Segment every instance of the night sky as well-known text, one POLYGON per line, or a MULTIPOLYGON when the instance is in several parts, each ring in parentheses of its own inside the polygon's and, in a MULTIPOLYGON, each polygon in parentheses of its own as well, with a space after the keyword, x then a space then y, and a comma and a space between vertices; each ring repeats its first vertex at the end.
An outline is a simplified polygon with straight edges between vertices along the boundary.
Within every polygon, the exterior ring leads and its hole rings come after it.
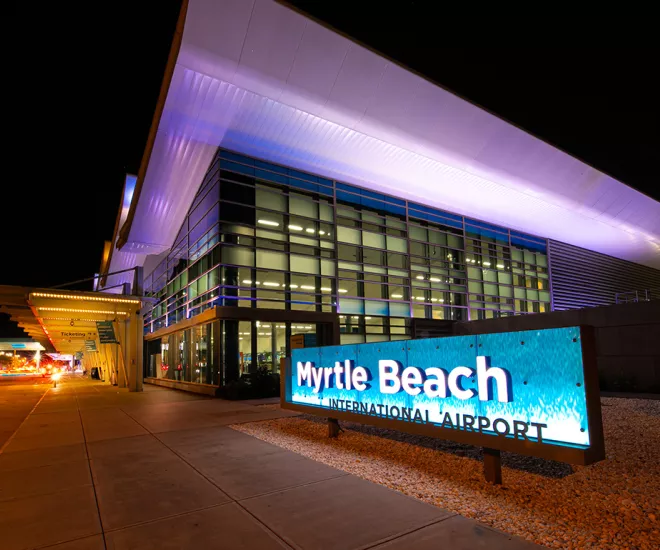
MULTIPOLYGON (((104 241, 112 238, 125 172, 137 173, 148 133, 181 1, 161 0, 157 2, 118 2, 87 8, 40 7, 38 17, 30 5, 15 8, 14 43, 6 68, 13 76, 4 128, 11 141, 0 206, 0 284, 50 286, 92 276, 99 268, 104 241)), ((320 20, 490 111, 656 199, 660 199, 657 167, 660 154, 658 92, 653 76, 659 49, 537 49, 528 47, 506 48, 447 48, 442 36, 437 20, 426 11, 426 3, 398 1, 395 9, 379 11, 377 19, 367 10, 356 10, 353 2, 292 2, 320 20)), ((77 287, 90 288, 90 282, 77 287)))

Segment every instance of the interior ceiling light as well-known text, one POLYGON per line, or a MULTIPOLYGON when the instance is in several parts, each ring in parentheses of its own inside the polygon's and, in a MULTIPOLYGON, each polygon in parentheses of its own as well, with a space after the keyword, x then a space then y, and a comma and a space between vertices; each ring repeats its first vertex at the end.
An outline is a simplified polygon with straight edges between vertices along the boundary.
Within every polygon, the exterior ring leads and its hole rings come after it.
POLYGON ((278 227, 279 225, 279 223, 271 220, 266 220, 260 219, 259 218, 258 223, 269 226, 278 227))
POLYGON ((291 230, 301 231, 304 229, 300 226, 296 225, 288 225, 288 228, 291 230))
POLYGON ((69 295, 64 294, 48 293, 34 292, 30 294, 33 297, 63 299, 84 300, 105 302, 139 304, 140 300, 121 298, 115 298, 95 296, 69 295))

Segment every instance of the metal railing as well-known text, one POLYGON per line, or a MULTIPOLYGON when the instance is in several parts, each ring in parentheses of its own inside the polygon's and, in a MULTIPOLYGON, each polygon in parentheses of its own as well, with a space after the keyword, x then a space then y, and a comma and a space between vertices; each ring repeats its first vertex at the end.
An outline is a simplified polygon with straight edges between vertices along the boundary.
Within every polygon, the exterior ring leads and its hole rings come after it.
POLYGON ((615 304, 632 303, 655 300, 660 300, 660 288, 652 288, 650 289, 638 290, 616 293, 615 298, 615 304))

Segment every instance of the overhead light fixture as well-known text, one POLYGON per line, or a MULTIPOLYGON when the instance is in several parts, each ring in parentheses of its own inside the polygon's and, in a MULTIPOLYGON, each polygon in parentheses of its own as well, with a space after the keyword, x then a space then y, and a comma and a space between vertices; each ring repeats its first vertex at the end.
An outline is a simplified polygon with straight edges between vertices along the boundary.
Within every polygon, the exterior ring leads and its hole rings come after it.
POLYGON ((70 322, 68 321, 85 322, 95 323, 99 320, 88 319, 78 318, 72 319, 68 317, 61 318, 59 317, 43 317, 42 320, 45 321, 65 321, 70 322))
POLYGON ((315 230, 312 228, 306 228, 306 230, 304 230, 308 233, 312 233, 311 234, 315 233, 315 230))
POLYGON ((259 219, 258 222, 258 223, 269 226, 278 227, 280 223, 270 220, 259 219))
POLYGON ((321 287, 321 289, 319 290, 326 292, 331 292, 332 290, 331 288, 327 287, 321 287))
POLYGON ((417 275, 416 278, 418 280, 424 280, 425 277, 422 275, 417 275))
POLYGON ((399 294, 392 294, 391 297, 395 299, 399 299, 403 298, 403 295, 399 294))
POLYGON ((290 288, 298 288, 298 285, 294 284, 290 284, 290 288))
POLYGON ((338 292, 341 293, 348 293, 348 290, 344 289, 340 289, 342 288, 338 289, 338 292))
POLYGON ((275 287, 279 287, 280 285, 280 283, 267 281, 263 283, 264 286, 275 287))
POLYGON ((325 231, 321 230, 319 230, 319 235, 325 235, 325 231))
POLYGON ((242 283, 245 284, 252 284, 252 281, 250 280, 243 280, 242 283))
POLYGON ((83 309, 75 309, 55 307, 45 307, 37 306, 38 310, 49 311, 55 311, 75 313, 90 313, 94 314, 121 315, 127 315, 128 313, 120 311, 95 310, 83 309))
POLYGON ((300 288, 307 290, 315 290, 315 287, 313 286, 306 285, 302 285, 300 288))
POLYGON ((296 225, 288 225, 288 227, 290 230, 301 231, 304 229, 300 226, 296 225))
POLYGON ((141 300, 121 298, 115 298, 96 296, 70 295, 54 293, 49 293, 33 292, 29 295, 33 297, 60 299, 64 299, 83 300, 105 302, 139 304, 141 300))
POLYGON ((490 267, 491 263, 489 262, 483 262, 483 265, 487 267, 490 267))
POLYGON ((432 282, 441 282, 441 279, 437 278, 430 278, 429 280, 432 282))
POLYGON ((499 269, 503 269, 506 267, 502 264, 497 264, 496 268, 497 267, 499 269))

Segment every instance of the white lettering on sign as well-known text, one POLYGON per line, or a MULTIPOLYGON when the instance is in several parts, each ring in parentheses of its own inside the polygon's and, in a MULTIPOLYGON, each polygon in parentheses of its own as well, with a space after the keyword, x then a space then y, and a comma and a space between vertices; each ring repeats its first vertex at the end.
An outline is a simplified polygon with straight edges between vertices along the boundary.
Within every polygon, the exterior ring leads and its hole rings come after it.
MULTIPOLYGON (((480 401, 489 401, 494 399, 495 387, 498 401, 503 403, 512 401, 511 382, 510 374, 505 369, 489 366, 490 358, 485 356, 476 356, 477 370, 466 366, 457 366, 448 373, 443 369, 435 367, 425 369, 409 366, 404 369, 399 361, 386 359, 378 361, 379 389, 382 394, 395 394, 402 391, 412 396, 423 394, 430 398, 445 398, 450 395, 462 400, 470 399, 477 394, 480 401), (469 380, 474 380, 476 374, 477 389, 464 387, 469 380)), ((368 390, 369 372, 363 366, 355 366, 353 360, 336 361, 334 367, 315 367, 314 361, 297 362, 297 386, 313 387, 313 393, 319 393, 324 388, 332 388, 362 391, 368 390)))
POLYGON ((459 366, 451 371, 448 378, 448 387, 451 394, 460 399, 465 400, 469 399, 475 395, 475 390, 471 388, 464 390, 459 382, 459 378, 471 378, 474 373, 473 369, 463 366, 459 366))
POLYGON ((399 377, 400 364, 398 361, 390 360, 379 360, 379 367, 380 392, 384 394, 395 394, 399 392, 401 388, 401 383, 399 377))
POLYGON ((500 368, 492 367, 488 365, 490 357, 482 356, 477 356, 477 377, 479 393, 479 400, 484 401, 488 401, 492 399, 489 382, 491 378, 497 382, 498 394, 498 402, 511 402, 510 377, 506 371, 500 368))

